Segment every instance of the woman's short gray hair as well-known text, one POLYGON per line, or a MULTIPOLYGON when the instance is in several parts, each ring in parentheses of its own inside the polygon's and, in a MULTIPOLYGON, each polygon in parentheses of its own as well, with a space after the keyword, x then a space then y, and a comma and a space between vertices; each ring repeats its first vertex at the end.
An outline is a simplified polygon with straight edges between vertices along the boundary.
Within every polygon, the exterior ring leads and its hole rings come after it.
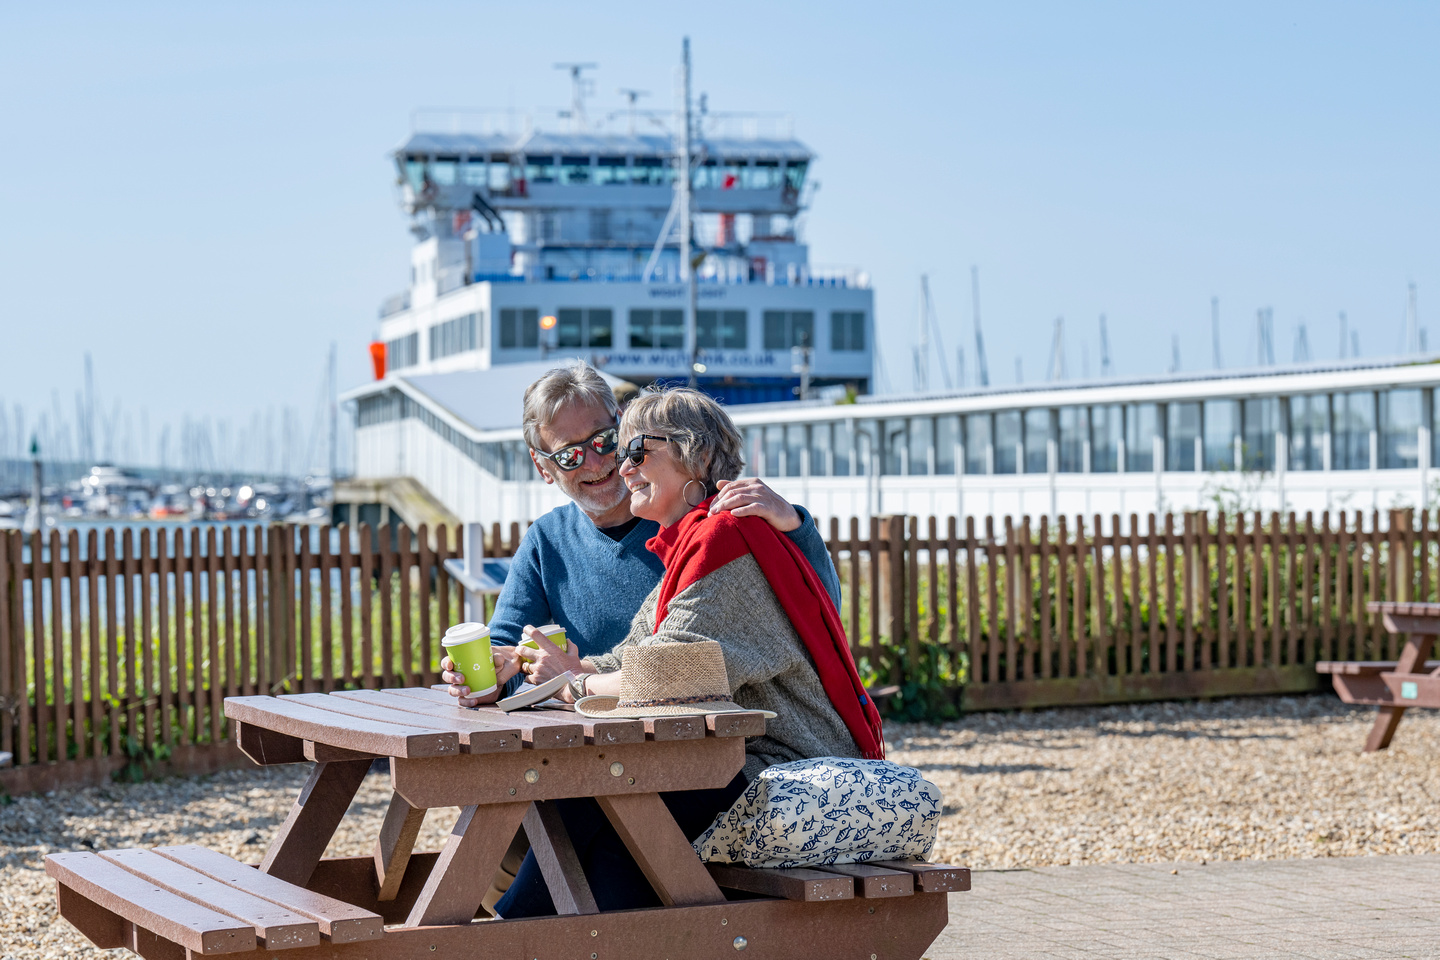
POLYGON ((641 433, 668 437, 673 443, 677 458, 688 473, 705 483, 708 496, 716 492, 715 481, 736 479, 743 468, 741 435, 729 416, 717 401, 700 391, 685 387, 673 387, 654 392, 646 392, 627 406, 620 427, 622 444, 641 433))
POLYGON ((522 423, 524 439, 531 449, 542 450, 538 428, 554 419, 563 407, 575 402, 600 404, 613 417, 618 416, 618 408, 612 388, 596 370, 583 361, 576 359, 549 371, 529 386, 523 395, 522 423))

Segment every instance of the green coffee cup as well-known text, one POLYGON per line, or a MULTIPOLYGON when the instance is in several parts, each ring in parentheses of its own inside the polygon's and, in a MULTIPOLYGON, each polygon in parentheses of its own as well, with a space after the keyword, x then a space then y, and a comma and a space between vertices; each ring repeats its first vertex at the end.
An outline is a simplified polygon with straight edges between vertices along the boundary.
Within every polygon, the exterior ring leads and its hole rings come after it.
POLYGON ((442 646, 454 665, 454 671, 463 675, 471 697, 486 696, 497 689, 497 678, 493 661, 488 625, 481 623, 467 622, 454 625, 449 628, 441 642, 442 646))
MULTIPOLYGON (((567 639, 565 627, 557 624, 549 624, 536 628, 562 651, 567 649, 567 639)), ((525 640, 518 645, 538 649, 538 643, 533 640, 525 640)))

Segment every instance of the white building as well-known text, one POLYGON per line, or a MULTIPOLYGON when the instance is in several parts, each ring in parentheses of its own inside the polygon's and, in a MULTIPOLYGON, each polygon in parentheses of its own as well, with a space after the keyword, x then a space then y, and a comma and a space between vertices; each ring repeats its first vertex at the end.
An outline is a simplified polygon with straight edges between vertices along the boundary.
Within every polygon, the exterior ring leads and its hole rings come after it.
MULTIPOLYGON (((1200 509, 1368 510, 1434 504, 1432 465, 1440 464, 1440 442, 1433 431, 1440 357, 1364 361, 907 396, 862 396, 853 404, 816 401, 731 406, 730 412, 745 434, 747 468, 825 522, 886 513, 947 516, 1125 514, 1200 509)), ((398 376, 351 393, 357 416, 357 475, 364 477, 412 476, 461 519, 488 522, 528 521, 561 501, 530 466, 519 428, 519 377, 507 398, 472 381, 485 419, 445 395, 442 379, 398 376)), ((523 371, 538 376, 544 364, 523 371)))

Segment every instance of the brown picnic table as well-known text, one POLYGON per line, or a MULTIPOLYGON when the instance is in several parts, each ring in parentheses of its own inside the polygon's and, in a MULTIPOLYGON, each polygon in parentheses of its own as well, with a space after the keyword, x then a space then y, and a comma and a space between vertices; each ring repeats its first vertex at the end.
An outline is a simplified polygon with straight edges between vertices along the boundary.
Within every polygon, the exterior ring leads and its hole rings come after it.
POLYGON ((60 912, 100 947, 126 947, 146 957, 174 958, 265 950, 295 959, 469 957, 582 959, 762 956, 917 960, 946 925, 946 892, 969 889, 969 870, 940 864, 893 862, 777 870, 703 864, 662 801, 661 792, 722 787, 743 767, 745 737, 764 733, 764 715, 746 712, 694 717, 599 720, 556 709, 503 713, 493 708, 463 709, 441 688, 401 688, 227 699, 224 706, 240 748, 259 764, 311 762, 314 767, 258 869, 194 845, 47 856, 46 871, 56 880, 60 912), (663 907, 600 913, 553 800, 594 796, 653 886, 663 907), (485 921, 481 902, 512 839, 525 830, 559 914, 555 917, 485 921), (375 759, 389 760, 392 795, 371 856, 327 858, 323 855, 375 759), (427 809, 461 808, 441 851, 420 852, 413 849, 427 809))
POLYGON ((1315 664, 1318 673, 1331 675, 1334 688, 1344 702, 1378 706, 1377 716, 1364 746, 1364 752, 1379 751, 1388 747, 1406 710, 1412 707, 1440 708, 1440 661, 1429 660, 1440 628, 1440 603, 1400 602, 1369 602, 1366 610, 1380 615, 1388 632, 1407 636, 1397 661, 1322 661, 1315 664))

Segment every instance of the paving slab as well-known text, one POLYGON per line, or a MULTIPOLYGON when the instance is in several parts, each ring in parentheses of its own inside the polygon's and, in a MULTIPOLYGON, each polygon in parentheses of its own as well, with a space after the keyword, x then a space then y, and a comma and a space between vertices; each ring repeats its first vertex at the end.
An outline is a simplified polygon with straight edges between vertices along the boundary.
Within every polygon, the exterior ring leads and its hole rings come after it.
POLYGON ((1030 960, 1038 957, 1129 960, 1148 958, 1226 960, 1285 957, 1349 960, 1353 958, 1440 958, 1440 854, 1200 863, 1119 864, 974 871, 972 891, 949 896, 950 924, 926 955, 929 960, 1030 960))

